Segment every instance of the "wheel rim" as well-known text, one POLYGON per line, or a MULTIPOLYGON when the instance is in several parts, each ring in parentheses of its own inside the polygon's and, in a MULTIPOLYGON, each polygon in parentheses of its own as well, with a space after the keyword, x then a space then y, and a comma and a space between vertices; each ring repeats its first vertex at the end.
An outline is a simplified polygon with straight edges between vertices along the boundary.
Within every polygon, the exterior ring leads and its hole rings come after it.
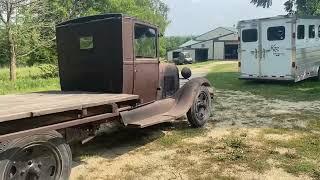
POLYGON ((28 180, 39 180, 43 179, 50 180, 54 180, 58 178, 61 173, 62 165, 59 154, 56 148, 46 144, 33 144, 23 148, 15 153, 10 160, 6 169, 5 174, 6 180, 21 180, 19 179, 28 180))
POLYGON ((194 107, 195 107, 195 114, 198 120, 203 121, 207 120, 209 116, 210 108, 210 103, 209 98, 206 92, 201 92, 198 96, 196 103, 194 107))

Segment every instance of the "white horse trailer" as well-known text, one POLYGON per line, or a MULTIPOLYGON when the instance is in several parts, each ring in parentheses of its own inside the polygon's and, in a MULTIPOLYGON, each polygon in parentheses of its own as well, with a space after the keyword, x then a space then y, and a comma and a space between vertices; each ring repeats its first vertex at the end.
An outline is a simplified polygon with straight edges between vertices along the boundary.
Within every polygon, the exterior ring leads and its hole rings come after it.
POLYGON ((240 59, 239 64, 241 74, 239 79, 252 79, 275 80, 280 80, 293 81, 297 82, 312 77, 316 77, 320 78, 320 17, 309 17, 287 16, 278 16, 269 18, 240 21, 238 27, 241 41, 239 51, 239 55, 240 59))

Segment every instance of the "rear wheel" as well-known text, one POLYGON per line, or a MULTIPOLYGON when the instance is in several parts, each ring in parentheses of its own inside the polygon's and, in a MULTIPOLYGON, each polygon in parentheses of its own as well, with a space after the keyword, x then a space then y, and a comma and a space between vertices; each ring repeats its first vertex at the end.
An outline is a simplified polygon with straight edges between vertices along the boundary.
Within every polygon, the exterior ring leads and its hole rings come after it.
POLYGON ((44 133, 30 136, 18 139, 8 142, 1 142, 3 147, 5 147, 0 154, 0 179, 4 180, 62 180, 69 179, 70 174, 72 165, 72 156, 70 148, 65 142, 62 135, 55 131, 51 131, 53 132, 44 133))
POLYGON ((201 86, 198 91, 191 108, 188 112, 187 114, 188 120, 193 127, 198 128, 202 127, 206 124, 210 117, 211 111, 211 97, 208 88, 204 86, 201 86))
POLYGON ((320 81, 320 68, 319 66, 318 73, 317 80, 320 81))

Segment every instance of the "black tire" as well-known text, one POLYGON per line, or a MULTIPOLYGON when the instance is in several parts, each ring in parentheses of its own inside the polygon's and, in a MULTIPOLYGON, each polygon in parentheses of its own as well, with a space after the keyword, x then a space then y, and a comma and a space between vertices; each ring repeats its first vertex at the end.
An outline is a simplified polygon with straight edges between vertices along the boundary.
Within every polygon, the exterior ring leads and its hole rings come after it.
POLYGON ((318 73, 317 80, 320 81, 320 68, 319 66, 318 73))
POLYGON ((198 91, 196 96, 195 97, 192 107, 190 109, 187 114, 188 120, 192 127, 196 128, 200 128, 204 126, 207 123, 210 118, 211 114, 212 102, 210 94, 208 88, 204 86, 201 86, 198 91))
POLYGON ((31 180, 35 179, 40 180, 68 180, 71 172, 72 164, 72 155, 70 147, 65 141, 61 134, 55 131, 50 132, 38 134, 17 139, 12 141, 6 142, 0 142, 0 147, 3 147, 1 152, 0 148, 0 179, 3 180, 31 180))

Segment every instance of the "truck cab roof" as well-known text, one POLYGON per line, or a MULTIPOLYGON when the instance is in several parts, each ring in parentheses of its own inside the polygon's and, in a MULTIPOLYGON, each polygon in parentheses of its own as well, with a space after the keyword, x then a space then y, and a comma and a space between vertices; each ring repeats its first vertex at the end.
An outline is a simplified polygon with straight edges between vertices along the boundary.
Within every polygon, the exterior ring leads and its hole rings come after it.
POLYGON ((62 26, 66 26, 76 24, 88 23, 89 22, 102 20, 111 19, 119 19, 128 18, 133 20, 137 23, 138 23, 149 26, 154 28, 158 28, 157 26, 152 24, 138 19, 134 17, 130 16, 120 13, 108 13, 106 14, 96 15, 83 17, 74 19, 57 24, 57 28, 62 26))

